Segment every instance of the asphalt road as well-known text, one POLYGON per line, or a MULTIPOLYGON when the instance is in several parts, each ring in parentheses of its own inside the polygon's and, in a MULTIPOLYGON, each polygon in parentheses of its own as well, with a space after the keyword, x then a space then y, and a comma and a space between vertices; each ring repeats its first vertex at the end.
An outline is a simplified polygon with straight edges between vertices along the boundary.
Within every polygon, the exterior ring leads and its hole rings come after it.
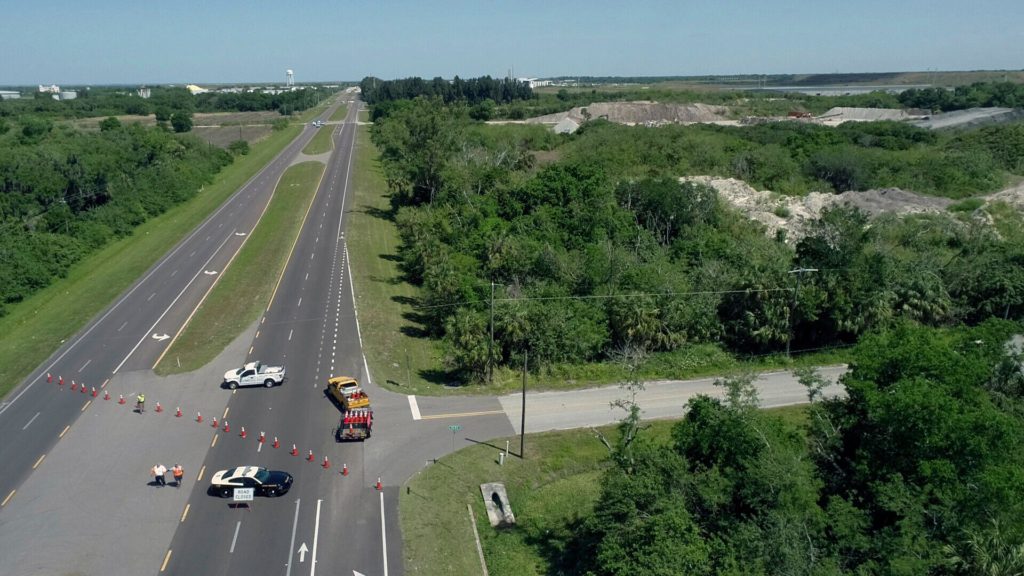
MULTIPOLYGON (((0 574, 271 574, 360 573, 369 576, 403 574, 396 493, 408 478, 428 462, 467 445, 513 435, 519 428, 520 397, 413 398, 383 390, 374 384, 363 357, 345 244, 345 212, 353 208, 350 181, 357 105, 350 105, 347 120, 320 128, 334 130, 335 152, 315 158, 327 163, 324 175, 273 301, 257 325, 237 339, 215 362, 194 373, 157 379, 150 369, 167 343, 152 336, 175 333, 256 222, 286 166, 309 159, 299 152, 316 130, 310 127, 266 168, 161 261, 113 305, 60 350, 12 394, 0 412, 0 459, 7 472, 0 480, 6 498, 0 511, 0 574), (206 492, 213 472, 243 464, 286 470, 296 476, 293 491, 277 499, 259 498, 244 508, 206 492), (336 444, 332 434, 340 413, 322 392, 327 377, 342 374, 358 377, 371 396, 375 413, 374 436, 365 443, 336 444), (252 359, 288 366, 288 381, 281 387, 226 391, 217 387, 225 370, 252 359), (184 464, 187 478, 182 489, 152 486, 146 472, 156 462, 184 464), (132 413, 130 400, 138 390, 147 393, 149 408, 145 414, 132 413), (88 393, 70 392, 70 379, 87 382, 88 393), (45 382, 46 373, 64 376, 65 386, 45 382), (92 382, 100 382, 97 399, 91 397, 92 382), (163 402, 164 413, 154 412, 156 401, 163 402)), ((612 387, 565 393, 530 393, 527 404, 527 432, 614 422, 620 415, 608 405, 624 392, 612 387)), ((718 392, 709 381, 650 383, 638 398, 648 418, 675 417, 692 394, 718 392)), ((788 374, 765 375, 758 383, 766 405, 800 403, 805 393, 788 374)))

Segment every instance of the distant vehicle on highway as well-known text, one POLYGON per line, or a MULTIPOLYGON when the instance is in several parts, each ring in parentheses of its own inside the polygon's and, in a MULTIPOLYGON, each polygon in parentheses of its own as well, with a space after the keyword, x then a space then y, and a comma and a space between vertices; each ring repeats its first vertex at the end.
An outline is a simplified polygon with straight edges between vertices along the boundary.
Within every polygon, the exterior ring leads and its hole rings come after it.
POLYGON ((277 384, 282 384, 285 378, 286 370, 284 366, 267 366, 258 361, 246 363, 243 367, 225 372, 223 385, 232 390, 242 386, 257 386, 262 385, 269 388, 277 384))
POLYGON ((293 482, 293 475, 283 471, 269 470, 265 468, 253 466, 241 466, 216 472, 212 477, 210 491, 224 498, 232 497, 235 488, 255 488, 255 494, 270 497, 281 496, 289 491, 293 482))
POLYGON ((324 123, 321 121, 313 121, 312 124, 313 126, 318 128, 322 126, 323 126, 324 123))

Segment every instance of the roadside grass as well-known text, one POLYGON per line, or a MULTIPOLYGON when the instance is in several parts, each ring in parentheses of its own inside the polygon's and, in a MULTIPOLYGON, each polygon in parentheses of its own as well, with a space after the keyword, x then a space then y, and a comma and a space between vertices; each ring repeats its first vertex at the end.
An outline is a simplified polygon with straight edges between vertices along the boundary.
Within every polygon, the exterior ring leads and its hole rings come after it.
MULTIPOLYGON (((608 452, 591 430, 576 429, 527 435, 525 460, 510 455, 503 466, 498 465, 498 450, 504 447, 505 438, 464 448, 424 468, 406 483, 408 491, 401 492, 399 502, 406 570, 408 574, 422 574, 459 576, 482 573, 466 504, 473 510, 490 576, 546 575, 553 572, 546 554, 566 543, 571 535, 567 524, 589 513, 599 498, 601 474, 608 466, 608 452), (489 525, 479 485, 488 482, 504 482, 516 521, 515 527, 498 530, 489 525)), ((647 421, 645 433, 657 443, 669 443, 671 428, 678 420, 647 421)), ((797 426, 806 421, 806 406, 776 408, 770 412, 797 426)), ((618 436, 615 425, 598 428, 610 441, 618 436)), ((517 449, 518 438, 508 438, 517 449)))
POLYGON ((338 108, 331 116, 328 121, 343 121, 347 115, 348 107, 344 103, 338 107, 338 108))
POLYGON ((110 244, 72 267, 67 276, 23 301, 8 306, 9 314, 0 319, 0 397, 4 396, 22 381, 64 342, 71 337, 137 280, 156 262, 265 165, 300 133, 301 126, 289 126, 253 146, 249 155, 236 157, 233 163, 225 168, 194 198, 171 209, 137 228, 132 235, 110 244))
POLYGON ((390 196, 379 162, 379 154, 370 139, 369 126, 359 126, 357 136, 352 181, 354 197, 347 216, 346 236, 364 351, 374 380, 403 393, 418 394, 437 389, 436 385, 426 381, 419 370, 426 366, 428 372, 440 364, 439 345, 425 338, 415 336, 418 327, 406 318, 413 312, 410 303, 418 297, 418 288, 402 281, 397 259, 398 236, 391 213, 390 196))
POLYGON ((191 320, 167 351, 155 371, 162 375, 192 371, 210 362, 239 334, 254 322, 267 307, 290 256, 297 236, 319 185, 325 166, 322 162, 309 161, 294 165, 287 169, 278 183, 267 209, 239 252, 219 278, 191 320), (253 281, 253 278, 275 279, 275 282, 253 281))
POLYGON ((333 142, 332 138, 333 128, 324 127, 317 130, 317 132, 303 150, 303 154, 312 155, 326 153, 331 151, 333 147, 333 142))

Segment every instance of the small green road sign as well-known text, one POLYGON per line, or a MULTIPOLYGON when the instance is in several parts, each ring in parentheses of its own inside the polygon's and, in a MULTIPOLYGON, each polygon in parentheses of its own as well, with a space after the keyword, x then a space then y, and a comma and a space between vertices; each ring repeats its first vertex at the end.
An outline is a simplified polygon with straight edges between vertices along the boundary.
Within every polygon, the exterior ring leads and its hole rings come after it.
POLYGON ((457 425, 450 425, 448 426, 449 430, 453 432, 453 433, 458 431, 462 429, 462 427, 463 426, 455 424, 457 425))

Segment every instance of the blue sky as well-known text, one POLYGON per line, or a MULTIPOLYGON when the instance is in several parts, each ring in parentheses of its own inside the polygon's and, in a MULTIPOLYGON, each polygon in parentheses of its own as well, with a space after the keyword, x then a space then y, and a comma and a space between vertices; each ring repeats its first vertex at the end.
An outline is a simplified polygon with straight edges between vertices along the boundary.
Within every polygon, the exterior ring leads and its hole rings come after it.
POLYGON ((931 70, 1023 69, 1024 61, 1024 4, 1019 0, 716 0, 588 0, 333 0, 174 0, 0 0, 0 85, 68 84, 215 83, 283 81, 286 69, 294 69, 296 81, 358 80, 369 74, 387 79, 410 76, 504 76, 511 68, 518 77, 577 75, 624 76, 860 72, 931 70))

